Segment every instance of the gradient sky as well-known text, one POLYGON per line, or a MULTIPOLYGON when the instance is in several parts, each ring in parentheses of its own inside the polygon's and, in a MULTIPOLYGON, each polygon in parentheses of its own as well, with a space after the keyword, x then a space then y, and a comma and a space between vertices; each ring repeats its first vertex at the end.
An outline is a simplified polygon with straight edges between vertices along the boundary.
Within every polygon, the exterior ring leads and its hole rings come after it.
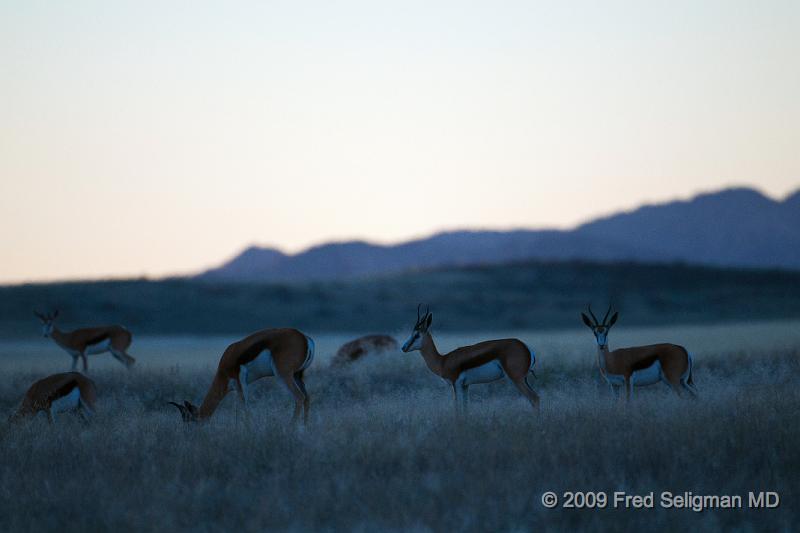
POLYGON ((357 238, 389 243, 451 228, 567 227, 597 215, 737 184, 753 185, 777 199, 800 185, 800 2, 713 1, 629 2, 236 2, 53 2, 0 0, 0 282, 187 272, 218 263, 250 244, 274 245, 291 252, 324 240, 357 238))

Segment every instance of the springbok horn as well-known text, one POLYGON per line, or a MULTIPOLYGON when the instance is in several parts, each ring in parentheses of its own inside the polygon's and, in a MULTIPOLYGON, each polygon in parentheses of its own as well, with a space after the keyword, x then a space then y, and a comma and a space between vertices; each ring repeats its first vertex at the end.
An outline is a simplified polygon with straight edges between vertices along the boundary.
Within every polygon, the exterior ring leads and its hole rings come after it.
POLYGON ((173 401, 169 401, 168 404, 170 404, 174 406, 179 409, 179 411, 183 412, 183 409, 186 409, 183 406, 173 401))
POLYGON ((612 307, 610 304, 606 314, 605 315, 603 321, 603 323, 604 327, 607 323, 607 320, 610 313, 612 309, 612 307))
POLYGON ((588 308, 588 310, 591 316, 594 321, 596 326, 600 324, 598 320, 591 309, 591 305, 589 303, 588 308))
POLYGON ((183 402, 188 412, 189 412, 192 417, 196 419, 198 415, 198 408, 187 400, 183 402))
POLYGON ((418 304, 417 315, 417 319, 416 324, 419 325, 420 321, 420 315, 421 303, 418 304))

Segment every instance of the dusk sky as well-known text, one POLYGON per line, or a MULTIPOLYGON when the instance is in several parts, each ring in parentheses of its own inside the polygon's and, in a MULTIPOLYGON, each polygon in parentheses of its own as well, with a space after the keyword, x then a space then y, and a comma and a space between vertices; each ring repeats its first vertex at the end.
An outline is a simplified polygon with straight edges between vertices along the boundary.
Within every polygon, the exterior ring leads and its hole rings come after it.
POLYGON ((387 243, 455 228, 569 227, 598 215, 733 185, 750 185, 777 199, 800 187, 800 1, 463 2, 53 2, 1 0, 0 13, 0 282, 190 273, 218 263, 250 244, 272 245, 291 252, 324 241, 357 238, 387 243))

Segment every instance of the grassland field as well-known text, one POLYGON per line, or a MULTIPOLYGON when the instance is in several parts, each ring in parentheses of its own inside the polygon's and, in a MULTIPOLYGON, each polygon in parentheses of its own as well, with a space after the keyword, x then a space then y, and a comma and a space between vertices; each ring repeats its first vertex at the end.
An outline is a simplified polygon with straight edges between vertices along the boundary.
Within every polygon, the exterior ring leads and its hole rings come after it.
MULTIPOLYGON (((208 423, 186 425, 167 401, 177 399, 201 400, 221 352, 236 337, 136 337, 130 351, 139 361, 130 373, 106 354, 90 357, 90 373, 99 388, 98 412, 88 426, 72 415, 61 415, 51 427, 43 417, 15 427, 0 419, 0 531, 302 531, 390 531, 677 530, 682 528, 792 531, 800 521, 800 386, 800 321, 714 325, 614 328, 611 347, 668 340, 686 345, 694 355, 699 400, 677 399, 660 385, 640 391, 630 405, 619 404, 597 377, 592 336, 586 328, 555 331, 503 331, 434 335, 441 351, 488 338, 517 335, 537 351, 537 379, 532 381, 543 402, 536 414, 508 381, 472 387, 469 415, 456 418, 450 388, 427 370, 419 354, 388 353, 346 368, 330 368, 328 362, 338 346, 358 334, 316 335, 317 357, 305 377, 312 400, 310 424, 303 430, 290 426, 291 400, 281 385, 267 377, 252 386, 252 419, 248 424, 232 393, 208 423), (542 492, 572 490, 658 494, 662 491, 745 495, 750 491, 778 491, 782 500, 779 508, 693 511, 688 509, 545 509, 541 503, 542 492)), ((72 360, 48 339, 0 340, 0 411, 10 415, 31 383, 43 375, 68 369, 72 360)), ((401 342, 408 331, 398 329, 395 334, 401 342)))

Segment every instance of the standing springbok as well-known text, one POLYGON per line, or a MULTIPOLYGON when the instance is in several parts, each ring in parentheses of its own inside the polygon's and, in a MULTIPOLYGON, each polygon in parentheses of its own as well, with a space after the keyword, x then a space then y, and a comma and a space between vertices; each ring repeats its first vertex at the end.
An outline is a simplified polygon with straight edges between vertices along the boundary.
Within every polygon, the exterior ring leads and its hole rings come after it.
POLYGON ((267 329, 254 333, 243 339, 228 346, 221 357, 218 368, 208 392, 199 408, 185 400, 183 404, 168 402, 178 408, 185 422, 197 421, 209 418, 230 389, 235 388, 243 405, 248 408, 247 388, 251 383, 263 377, 278 376, 295 399, 295 407, 292 421, 296 422, 302 409, 304 425, 307 421, 309 409, 309 397, 303 381, 303 374, 313 361, 315 348, 314 340, 295 329, 286 328, 282 329, 267 329))
POLYGON ((39 318, 42 324, 42 330, 43 336, 52 338, 58 346, 65 350, 73 358, 71 370, 76 371, 78 357, 82 360, 84 373, 88 371, 87 355, 93 355, 108 352, 129 369, 134 365, 135 359, 126 352, 132 341, 132 335, 125 327, 117 325, 94 327, 78 329, 71 332, 63 332, 53 325, 59 311, 45 315, 34 311, 35 316, 39 318))
POLYGON ((659 382, 665 382, 680 397, 682 388, 695 397, 697 393, 693 383, 692 371, 693 361, 691 354, 682 346, 666 343, 617 349, 609 352, 608 343, 608 332, 617 321, 619 313, 615 312, 608 320, 611 309, 610 305, 602 321, 598 321, 589 305, 588 310, 591 318, 584 313, 580 313, 584 324, 592 330, 597 343, 597 361, 601 374, 611 387, 614 394, 618 396, 618 387, 625 386, 626 400, 630 399, 633 387, 652 385, 659 382))
POLYGON ((410 336, 401 349, 406 353, 419 350, 426 364, 431 371, 452 386, 457 413, 459 409, 459 398, 465 411, 468 403, 468 387, 473 384, 494 382, 507 376, 534 408, 539 406, 539 396, 530 386, 527 381, 527 373, 532 373, 535 362, 534 352, 524 343, 517 339, 492 340, 458 348, 444 355, 438 352, 430 332, 432 316, 428 309, 424 316, 420 317, 418 305, 417 320, 410 336))
POLYGON ((93 415, 97 397, 95 384, 91 379, 77 372, 66 372, 52 375, 37 381, 28 389, 22 402, 16 413, 10 417, 10 421, 17 421, 23 418, 34 416, 41 411, 45 412, 50 423, 54 422, 54 414, 69 411, 75 411, 86 420, 93 415))

